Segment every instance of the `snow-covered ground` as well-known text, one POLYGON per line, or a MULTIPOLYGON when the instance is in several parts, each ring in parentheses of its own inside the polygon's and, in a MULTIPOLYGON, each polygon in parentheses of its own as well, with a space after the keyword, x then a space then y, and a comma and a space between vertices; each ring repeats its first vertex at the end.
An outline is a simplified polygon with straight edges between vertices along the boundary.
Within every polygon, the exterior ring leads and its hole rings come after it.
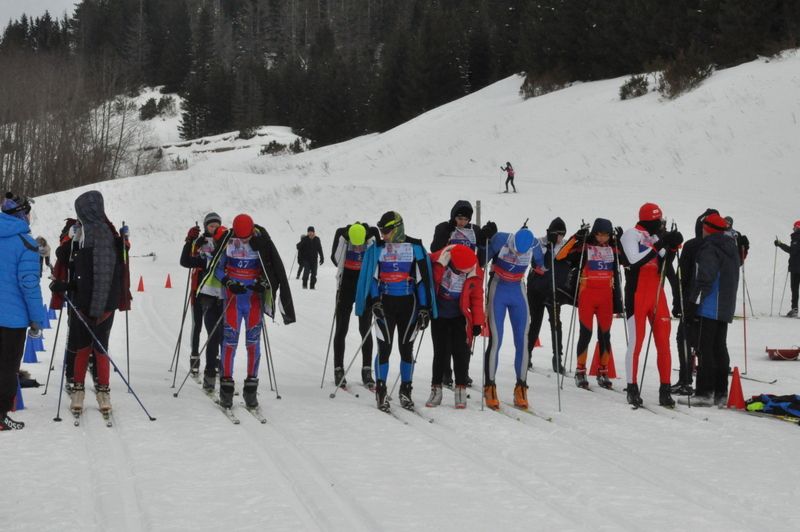
MULTIPOLYGON (((555 379, 549 376, 549 342, 534 352, 530 396, 533 408, 553 421, 521 413, 514 418, 480 409, 480 391, 473 389, 467 411, 455 411, 448 391, 442 408, 425 409, 432 351, 427 334, 422 341, 413 397, 433 424, 406 412, 397 413, 407 424, 377 411, 370 393, 355 386, 360 398, 343 392, 331 401, 331 371, 319 389, 334 302, 334 270, 326 258, 316 292, 304 290, 292 279, 298 323, 268 325, 281 399, 270 391, 263 365, 261 399, 269 422, 265 427, 242 411, 242 425, 233 427, 190 379, 177 399, 168 370, 180 324, 185 273, 177 263, 185 231, 209 210, 217 210, 228 224, 238 212, 247 212, 270 230, 288 267, 293 261, 295 243, 307 225, 315 224, 327 254, 335 228, 358 219, 374 222, 389 208, 404 215, 407 233, 429 242, 435 223, 445 219, 456 199, 481 200, 483 221, 496 220, 501 230, 515 230, 528 217, 534 232, 541 233, 555 215, 565 218, 570 231, 600 215, 629 228, 642 202, 655 200, 687 235, 697 215, 710 205, 721 209, 752 242, 746 275, 757 317, 747 320, 748 377, 779 380, 773 386, 744 380, 744 394, 800 392, 800 363, 768 361, 763 346, 792 346, 798 342, 798 321, 769 316, 775 234, 785 240, 798 212, 800 153, 800 56, 793 52, 778 60, 760 61, 717 73, 694 92, 670 102, 653 94, 623 103, 617 98, 622 79, 583 84, 525 102, 518 97, 519 78, 512 77, 389 131, 294 156, 209 158, 185 172, 170 172, 99 184, 112 220, 130 224, 135 254, 155 252, 158 259, 132 258, 134 286, 142 275, 147 291, 135 294, 130 320, 132 385, 157 420, 150 423, 118 378, 111 380, 116 426, 105 428, 98 413, 90 410, 80 428, 54 421, 58 387, 25 393, 27 429, 0 438, 0 454, 4 456, 0 505, 4 530, 512 530, 527 528, 547 530, 796 530, 800 515, 794 454, 799 427, 722 409, 630 410, 621 393, 579 390, 567 379, 558 412, 555 379), (498 167, 508 160, 516 166, 518 194, 499 194, 504 177, 498 167), (176 288, 162 288, 169 273, 176 288)), ((34 232, 54 240, 80 189, 37 198, 34 232)), ((501 351, 498 390, 502 401, 512 401, 513 348, 507 340, 501 351)), ((744 369, 744 320, 735 320, 728 335, 732 364, 744 369)), ((125 367, 125 325, 118 315, 109 351, 125 367)), ((657 405, 656 368, 652 352, 642 394, 647 405, 657 405)), ((616 321, 611 335, 621 376, 625 347, 621 320, 616 321)), ((775 304, 777 314, 787 255, 779 252, 775 304)), ((47 362, 25 367, 44 383, 47 362)), ((178 372, 179 384, 187 369, 188 348, 183 348, 178 372)), ((345 360, 353 356, 358 334, 352 330, 345 360)), ((60 374, 62 331, 53 379, 60 374)), ((55 329, 46 332, 46 348, 53 347, 55 329)), ((395 379, 399 357, 394 353, 390 378, 395 379)), ((472 375, 479 377, 479 363, 473 360, 472 375)), ((241 385, 241 354, 235 375, 241 385)))

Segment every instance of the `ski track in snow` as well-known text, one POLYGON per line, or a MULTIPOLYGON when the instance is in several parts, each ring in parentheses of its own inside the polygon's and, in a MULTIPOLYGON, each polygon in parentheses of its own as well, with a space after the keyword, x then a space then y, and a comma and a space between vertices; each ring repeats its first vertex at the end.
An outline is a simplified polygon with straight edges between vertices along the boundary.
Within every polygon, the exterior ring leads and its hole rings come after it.
MULTIPOLYGON (((785 240, 798 195, 796 126, 787 116, 800 114, 797 73, 800 55, 794 54, 718 72, 694 91, 667 103, 652 95, 626 102, 618 102, 619 79, 583 84, 523 102, 518 97, 519 78, 510 78, 389 131, 290 157, 244 159, 240 153, 208 158, 189 169, 109 182, 37 198, 33 231, 53 241, 78 194, 89 187, 103 191, 113 221, 127 220, 132 232, 132 254, 157 253, 157 259, 131 258, 133 289, 143 275, 146 292, 135 292, 130 318, 132 386, 157 421, 149 421, 118 377, 112 374, 113 428, 106 428, 90 393, 81 427, 72 427, 66 395, 60 424, 51 422, 58 397, 24 390, 26 430, 0 436, 0 455, 8 456, 0 483, 0 516, 13 515, 2 530, 460 530, 512 530, 527 526, 550 530, 673 530, 677 524, 691 530, 794 530, 799 519, 797 479, 788 461, 799 434, 797 426, 714 408, 665 410, 657 405, 658 380, 653 359, 641 394, 652 411, 632 411, 624 397, 624 336, 621 319, 611 325, 619 375, 612 390, 581 391, 566 377, 558 413, 547 334, 532 356, 538 367, 528 375, 530 405, 552 422, 508 408, 515 379, 511 335, 503 343, 496 383, 508 416, 480 410, 480 348, 470 364, 475 381, 466 410, 455 411, 449 390, 440 408, 425 408, 433 351, 427 334, 415 369, 414 400, 431 423, 393 404, 397 420, 377 410, 373 394, 360 387, 360 354, 348 375, 354 393, 327 397, 333 389, 332 352, 322 390, 319 385, 335 299, 334 270, 328 259, 333 229, 357 219, 373 223, 385 210, 396 209, 405 217, 407 233, 428 243, 435 224, 446 218, 456 198, 482 199, 482 221, 495 220, 502 231, 512 231, 528 216, 536 235, 558 214, 573 231, 581 218, 604 216, 628 228, 641 202, 657 201, 689 238, 696 215, 710 204, 733 216, 753 245, 747 263, 748 286, 758 317, 747 319, 748 372, 755 378, 779 379, 775 386, 743 380, 744 394, 799 392, 800 363, 768 361, 762 348, 797 345, 797 321, 767 315, 787 311, 780 303, 786 256, 780 252, 774 305, 770 300, 775 233, 785 240), (298 323, 267 322, 281 400, 276 400, 262 362, 260 392, 266 426, 236 407, 242 424, 233 426, 190 378, 178 398, 171 396, 188 371, 191 316, 187 316, 176 373, 168 372, 180 324, 186 273, 177 263, 186 230, 209 210, 219 211, 227 225, 238 212, 248 212, 269 230, 289 270, 302 228, 315 224, 326 254, 316 291, 306 290, 290 275, 298 323), (503 177, 497 167, 510 158, 518 170, 518 194, 496 194, 503 177), (194 193, 187 199, 186 190, 223 190, 224 194, 194 193), (168 273, 175 288, 163 288, 168 273)), ((732 322, 728 337, 731 364, 745 369, 742 320, 732 322)), ((118 366, 125 371, 125 321, 118 315, 108 349, 118 366)), ((343 361, 349 364, 360 341, 353 316, 343 361)), ((240 344, 233 373, 238 387, 244 379, 245 354, 240 344)), ((46 377, 48 352, 41 363, 23 365, 42 383, 46 377)), ((388 380, 396 378, 400 359, 394 346, 388 380)), ((50 385, 57 389, 62 362, 59 353, 50 385)), ((673 368, 678 365, 672 323, 673 368)), ((45 331, 47 346, 55 339, 53 329, 45 331)))

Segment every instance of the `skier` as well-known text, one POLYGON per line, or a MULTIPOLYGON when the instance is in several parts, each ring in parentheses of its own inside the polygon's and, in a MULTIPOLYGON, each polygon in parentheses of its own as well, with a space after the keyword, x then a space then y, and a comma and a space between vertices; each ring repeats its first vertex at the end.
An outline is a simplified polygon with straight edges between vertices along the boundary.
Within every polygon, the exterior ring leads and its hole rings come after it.
POLYGON ((221 223, 221 217, 215 212, 209 212, 204 218, 202 235, 199 227, 195 225, 189 229, 182 251, 180 259, 181 266, 192 269, 190 298, 192 315, 190 370, 193 375, 198 375, 200 360, 199 347, 201 330, 204 324, 208 338, 206 345, 203 387, 206 392, 213 392, 216 381, 219 351, 222 337, 222 328, 218 323, 223 312, 222 285, 214 276, 207 276, 209 267, 216 250, 214 236, 221 223), (208 279, 201 287, 200 280, 206 278, 208 279))
POLYGON ((370 308, 378 326, 378 352, 375 363, 376 397, 378 409, 389 412, 386 383, 388 375, 389 362, 395 331, 399 334, 397 339, 401 360, 400 366, 401 380, 399 395, 401 407, 411 410, 415 409, 412 396, 413 362, 413 346, 418 332, 428 327, 431 318, 437 318, 437 310, 429 257, 420 240, 406 236, 402 216, 392 210, 382 215, 377 225, 383 240, 370 247, 366 251, 358 281, 356 299, 356 315, 363 316, 370 308))
POLYGON ((512 187, 515 194, 517 192, 514 183, 515 171, 510 162, 506 162, 505 167, 500 167, 502 171, 504 171, 508 174, 505 183, 505 193, 509 193, 508 186, 510 183, 512 187))
POLYGON ((659 405, 667 407, 675 407, 670 392, 671 355, 669 342, 670 330, 670 316, 663 287, 663 270, 673 258, 676 251, 684 240, 679 231, 663 232, 662 210, 656 204, 646 203, 639 209, 639 220, 636 226, 625 231, 619 241, 628 266, 626 272, 625 301, 629 343, 626 356, 627 390, 627 402, 637 408, 642 405, 638 382, 638 366, 640 353, 645 337, 645 322, 649 320, 657 353, 657 364, 660 378, 659 405))
MULTIPOLYGON (((337 267, 337 288, 335 310, 335 329, 333 341, 334 357, 334 379, 337 385, 346 386, 344 362, 345 341, 356 296, 356 289, 366 249, 380 239, 377 229, 360 222, 355 223, 337 229, 334 237, 331 260, 337 267)), ((371 329, 372 313, 367 309, 359 318, 359 333, 363 340, 361 377, 363 385, 374 391, 375 382, 372 376, 372 356, 373 346, 371 329)))
POLYGON ((622 311, 622 306, 619 273, 617 267, 618 244, 612 240, 614 232, 612 223, 608 219, 596 218, 590 232, 584 227, 565 244, 561 254, 574 265, 583 264, 578 281, 578 311, 580 331, 577 343, 577 364, 575 379, 577 387, 588 389, 589 385, 586 373, 586 364, 588 356, 588 348, 592 336, 593 320, 596 315, 598 327, 598 342, 600 355, 597 382, 601 387, 612 389, 612 383, 608 376, 608 368, 610 361, 610 331, 614 314, 622 311))
POLYGON ((430 259, 432 263, 438 313, 438 317, 432 321, 431 332, 434 349, 431 394, 425 406, 431 407, 440 406, 442 399, 442 380, 444 363, 452 356, 455 373, 455 407, 459 409, 466 408, 466 392, 469 355, 475 337, 480 336, 485 319, 483 304, 483 272, 479 265, 474 251, 465 245, 453 244, 431 254, 430 259))
POLYGON ((741 258, 734 238, 724 233, 730 229, 726 220, 714 212, 703 219, 703 240, 696 256, 695 268, 696 274, 693 280, 691 294, 685 303, 687 315, 699 317, 699 351, 700 355, 695 396, 695 403, 699 405, 710 405, 712 400, 716 406, 724 406, 727 399, 728 385, 729 357, 726 340, 728 324, 732 322, 736 304, 741 258))
POLYGON ((524 282, 526 272, 532 260, 535 268, 543 272, 543 256, 540 243, 525 225, 514 233, 499 232, 492 237, 487 248, 487 259, 492 261, 492 270, 488 286, 487 307, 487 321, 490 328, 490 339, 484 359, 484 370, 485 376, 484 395, 487 407, 495 409, 500 408, 496 389, 495 376, 499 360, 499 351, 502 344, 506 311, 510 315, 515 351, 515 368, 517 380, 514 390, 514 405, 520 408, 528 408, 527 391, 527 383, 528 353, 526 347, 526 337, 530 319, 526 292, 524 282))
POLYGON ((529 366, 531 365, 530 358, 541 329, 545 308, 547 308, 553 353, 552 360, 553 372, 563 373, 563 344, 562 323, 560 317, 563 302, 573 303, 572 292, 565 287, 569 274, 569 263, 557 258, 565 242, 566 225, 560 217, 556 217, 549 225, 545 237, 538 238, 540 246, 544 248, 544 259, 543 270, 531 269, 527 281, 527 295, 531 320, 527 335, 527 348, 529 355, 529 366), (555 272, 555 293, 554 295, 553 274, 555 272))
MULTIPOLYGON (((467 246, 477 254, 479 266, 485 265, 486 257, 486 243, 497 231, 497 225, 493 222, 489 221, 481 228, 471 222, 473 211, 471 204, 465 200, 458 200, 451 210, 450 219, 440 223, 436 226, 430 248, 432 253, 440 250, 449 244, 461 244, 467 246)), ((450 366, 450 357, 444 357, 442 382, 448 389, 453 387, 452 370, 450 366)), ((466 380, 468 386, 473 385, 468 373, 466 380)))
POLYGON ((684 299, 690 296, 695 274, 695 265, 697 253, 703 243, 703 221, 708 215, 719 214, 717 210, 709 208, 696 219, 695 228, 695 237, 690 239, 683 243, 678 264, 680 272, 680 290, 673 290, 672 315, 679 318, 679 322, 676 334, 679 360, 679 379, 671 388, 672 394, 685 395, 693 395, 693 353, 698 350, 697 342, 699 330, 699 319, 695 316, 689 316, 685 311, 688 302, 684 302, 684 312, 681 312, 680 292, 684 293, 684 299))
POLYGON ((2 213, 0 217, 0 304, 3 310, 0 314, 0 431, 24 428, 24 423, 11 418, 8 414, 14 406, 17 391, 18 373, 24 350, 26 331, 33 337, 40 336, 46 316, 39 284, 39 262, 38 247, 30 234, 30 202, 9 192, 2 204, 2 213))
POLYGON ((790 245, 785 244, 778 239, 776 239, 773 244, 789 254, 789 262, 788 267, 790 275, 791 293, 791 310, 784 316, 789 317, 798 317, 798 295, 800 291, 800 220, 794 221, 793 232, 790 238, 791 242, 790 245))
POLYGON ((308 226, 306 235, 302 236, 296 247, 298 256, 298 262, 303 271, 303 277, 302 286, 304 289, 308 288, 309 276, 310 274, 310 288, 314 290, 317 280, 317 257, 319 266, 325 262, 320 239, 315 234, 315 230, 313 226, 308 226))
MULTIPOLYGON (((260 357, 260 337, 263 325, 263 313, 273 317, 276 292, 280 297, 280 307, 284 323, 289 324, 295 321, 294 307, 283 263, 271 238, 263 227, 256 225, 248 214, 239 214, 235 218, 231 229, 221 238, 219 246, 210 266, 207 278, 212 275, 225 287, 224 332, 219 398, 220 407, 231 409, 234 394, 233 365, 239 338, 241 322, 245 320, 245 330, 247 357, 247 372, 242 395, 248 409, 258 408, 257 392, 260 357)), ((200 283, 207 283, 205 277, 200 283)))
POLYGON ((83 410, 85 394, 85 377, 90 357, 93 353, 97 374, 96 397, 100 411, 106 413, 111 411, 109 380, 110 366, 106 352, 116 310, 126 310, 130 308, 130 295, 126 289, 128 272, 123 259, 126 242, 106 216, 103 197, 100 192, 92 190, 81 194, 75 201, 75 208, 81 231, 74 257, 74 276, 69 282, 55 281, 50 285, 53 292, 68 292, 72 294, 70 298, 79 314, 72 324, 70 334, 75 333, 74 387, 71 396, 70 410, 79 415, 83 410))

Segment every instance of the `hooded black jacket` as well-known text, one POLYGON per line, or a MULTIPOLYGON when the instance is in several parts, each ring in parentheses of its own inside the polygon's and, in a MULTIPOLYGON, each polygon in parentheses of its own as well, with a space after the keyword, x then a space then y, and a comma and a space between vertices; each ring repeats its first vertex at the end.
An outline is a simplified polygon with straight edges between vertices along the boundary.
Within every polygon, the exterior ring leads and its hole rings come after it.
POLYGON ((790 273, 800 273, 800 230, 792 232, 790 245, 781 243, 779 247, 786 252, 789 253, 789 261, 788 268, 790 273))
POLYGON ((735 311, 739 277, 740 258, 735 240, 730 236, 723 233, 714 233, 703 238, 702 243, 697 253, 695 263, 695 273, 692 285, 691 298, 692 305, 697 305, 696 315, 711 319, 731 323, 735 311))

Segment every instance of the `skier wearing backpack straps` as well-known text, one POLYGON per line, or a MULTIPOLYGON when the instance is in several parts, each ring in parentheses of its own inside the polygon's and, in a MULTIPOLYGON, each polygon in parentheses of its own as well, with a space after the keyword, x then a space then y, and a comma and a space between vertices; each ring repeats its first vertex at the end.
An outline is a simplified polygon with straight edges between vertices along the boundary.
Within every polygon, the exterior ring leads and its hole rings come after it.
POLYGON ((671 354, 669 341, 671 320, 663 285, 663 272, 684 240, 679 231, 664 232, 662 211, 658 205, 646 202, 639 210, 639 220, 636 226, 624 232, 620 240, 621 247, 627 262, 625 294, 626 317, 629 341, 626 357, 627 389, 627 402, 635 407, 642 405, 638 382, 638 372, 639 358, 645 338, 645 322, 650 322, 657 355, 657 363, 660 380, 659 404, 666 407, 674 407, 674 402, 670 393, 671 354))
POLYGON ((396 331, 401 361, 400 365, 401 383, 399 396, 402 408, 413 410, 412 387, 414 363, 413 346, 418 332, 427 328, 431 319, 438 317, 429 257, 420 240, 406 236, 402 217, 396 212, 390 211, 383 214, 377 225, 383 240, 369 247, 365 254, 357 286, 356 303, 356 314, 362 317, 370 308, 376 320, 378 339, 378 352, 375 363, 376 397, 378 409, 389 411, 386 383, 393 340, 396 331))
POLYGON ((619 275, 616 267, 618 248, 613 239, 614 232, 612 223, 608 219, 596 218, 588 235, 586 228, 579 230, 564 246, 558 258, 569 260, 574 265, 582 264, 582 269, 579 273, 578 286, 578 312, 580 331, 577 343, 577 365, 575 380, 578 387, 589 389, 586 373, 586 366, 588 355, 588 348, 591 341, 594 317, 596 316, 598 325, 598 340, 600 356, 597 381, 599 386, 610 389, 612 384, 608 376, 611 349, 610 338, 610 331, 614 314, 622 311, 622 306, 619 275))
POLYGON ((485 383, 484 388, 484 397, 489 408, 497 409, 500 405, 496 389, 495 376, 499 360, 499 351, 502 344, 506 311, 510 314, 515 351, 515 370, 517 379, 514 391, 514 405, 520 408, 528 408, 527 391, 527 379, 528 357, 526 338, 530 319, 524 278, 528 268, 533 261, 533 267, 543 270, 543 256, 540 243, 526 225, 514 233, 498 232, 490 241, 487 251, 488 260, 492 262, 492 269, 488 286, 487 305, 487 320, 490 330, 490 338, 484 360, 485 383))
MULTIPOLYGON (((336 229, 331 256, 332 263, 337 266, 337 286, 335 316, 335 330, 333 339, 334 361, 334 379, 336 384, 340 386, 346 385, 344 366, 345 341, 349 327, 350 319, 356 297, 356 289, 366 249, 375 243, 379 236, 377 229, 358 222, 336 229)), ((372 315, 369 309, 358 317, 359 334, 365 339, 362 348, 362 367, 361 372, 362 384, 374 390, 375 382, 372 376, 372 357, 373 345, 371 329, 372 315)))
POLYGON ((225 304, 223 346, 219 398, 220 406, 231 409, 234 392, 233 369, 235 353, 239 338, 241 323, 245 322, 247 361, 247 376, 245 380, 242 395, 248 408, 257 408, 258 371, 260 360, 260 337, 263 325, 263 313, 273 317, 276 292, 280 295, 280 308, 285 325, 295 322, 294 309, 288 282, 283 264, 271 239, 265 229, 254 224, 252 218, 246 214, 240 214, 234 219, 231 230, 223 237, 210 269, 224 287, 225 304))
POLYGON ((221 217, 216 212, 209 212, 204 218, 202 235, 198 226, 194 226, 189 229, 180 259, 181 266, 192 269, 190 298, 192 311, 192 323, 190 369, 193 374, 198 374, 200 360, 199 347, 201 330, 204 324, 209 337, 206 345, 203 387, 208 393, 215 389, 219 352, 222 336, 222 326, 216 326, 223 312, 222 285, 213 275, 201 286, 200 280, 205 278, 216 250, 214 236, 221 223, 221 217))

